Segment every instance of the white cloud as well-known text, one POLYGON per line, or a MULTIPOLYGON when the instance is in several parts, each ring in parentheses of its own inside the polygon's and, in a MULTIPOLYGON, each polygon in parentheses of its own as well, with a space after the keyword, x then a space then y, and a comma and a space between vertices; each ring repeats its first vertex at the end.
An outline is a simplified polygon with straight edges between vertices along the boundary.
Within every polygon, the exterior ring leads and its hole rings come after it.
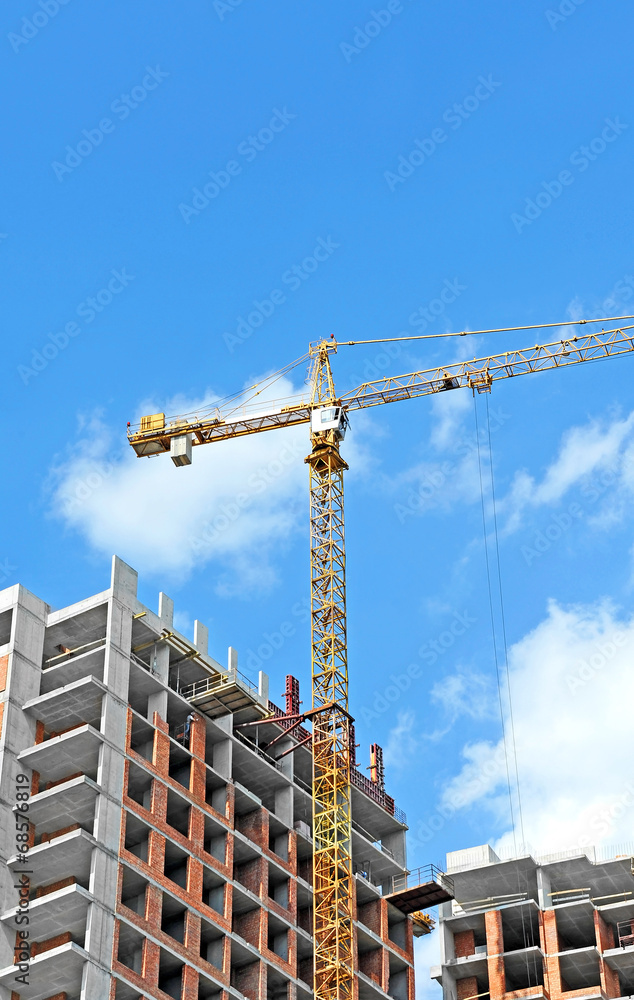
MULTIPOLYGON (((276 582, 275 558, 301 532, 307 532, 308 472, 303 460, 310 449, 308 429, 304 426, 262 433, 194 449, 192 466, 176 469, 167 456, 138 460, 120 432, 107 425, 99 413, 81 421, 78 438, 52 467, 48 483, 50 511, 70 529, 79 532, 96 551, 110 555, 115 551, 142 572, 160 573, 181 581, 196 567, 212 562, 217 570, 216 591, 226 595, 269 587, 276 582)), ((146 404, 141 412, 191 412, 216 402, 210 392, 203 400, 172 399, 159 408, 155 402, 146 404)), ((343 448, 353 470, 364 472, 367 458, 363 450, 355 446, 355 432, 349 432, 343 448)), ((277 397, 293 395, 296 391, 286 379, 275 386, 277 397)), ((368 423, 368 417, 356 422, 360 431, 368 423)), ((260 398, 266 404, 266 392, 260 398)))
POLYGON ((403 712, 399 712, 397 718, 397 724, 390 730, 386 747, 384 749, 384 764, 393 768, 401 768, 409 765, 419 748, 418 741, 413 733, 416 717, 413 711, 408 710, 403 712))
POLYGON ((571 428, 563 436, 557 457, 547 468, 540 482, 523 470, 517 473, 506 498, 499 502, 499 509, 506 518, 505 533, 516 530, 521 526, 525 509, 557 504, 576 486, 581 490, 579 499, 583 506, 589 507, 602 496, 598 523, 607 516, 609 524, 613 521, 618 509, 622 513, 625 494, 630 498, 634 488, 634 411, 624 418, 616 418, 608 422, 593 419, 583 426, 571 428), (603 496, 609 486, 609 496, 603 496), (598 482, 593 482, 593 477, 598 477, 598 482))
MULTIPOLYGON (((616 845, 631 840, 634 815, 634 780, 631 774, 631 705, 634 699, 634 673, 631 666, 634 652, 634 620, 623 620, 609 604, 563 608, 553 602, 544 621, 510 649, 510 668, 520 785, 526 843, 540 854, 590 845, 616 845)), ((443 791, 442 805, 454 811, 478 803, 508 817, 508 798, 503 744, 480 741, 463 747, 464 766, 443 791)), ((509 829, 496 845, 506 852, 514 851, 513 833, 509 829)), ((516 829, 518 848, 523 838, 516 829)))
POLYGON ((442 707, 452 722, 465 715, 477 720, 491 718, 495 711, 495 707, 490 678, 483 674, 471 670, 459 669, 456 673, 448 675, 433 685, 430 694, 432 699, 442 707))

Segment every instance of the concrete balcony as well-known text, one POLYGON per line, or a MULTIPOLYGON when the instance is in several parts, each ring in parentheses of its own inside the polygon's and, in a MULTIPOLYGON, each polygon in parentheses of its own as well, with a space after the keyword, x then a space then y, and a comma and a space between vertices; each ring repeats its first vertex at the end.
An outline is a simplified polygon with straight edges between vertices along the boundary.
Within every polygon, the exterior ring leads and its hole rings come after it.
MULTIPOLYGON (((31 900, 29 908, 29 929, 31 942, 41 942, 57 936, 61 933, 69 932, 79 942, 84 942, 87 912, 93 897, 81 885, 75 884, 31 900)), ((13 928, 15 919, 15 905, 0 916, 0 922, 8 928, 13 928)))
POLYGON ((88 957, 84 949, 71 942, 34 957, 29 963, 29 985, 15 983, 15 976, 20 974, 16 965, 0 970, 0 985, 9 991, 14 990, 16 985, 19 985, 19 994, 22 1000, 45 1000, 55 994, 66 992, 71 998, 80 994, 83 967, 88 957))
POLYGON ((82 775, 35 795, 30 799, 28 817, 35 825, 37 833, 52 832, 77 823, 91 833, 94 819, 96 799, 100 791, 99 787, 92 779, 82 775))
POLYGON ((102 681, 93 676, 81 678, 29 701, 24 706, 24 711, 43 722, 48 731, 66 730, 71 726, 87 723, 98 729, 101 717, 102 699, 107 690, 102 681))
POLYGON ((91 867, 92 852, 98 845, 96 840, 82 829, 78 829, 30 849, 28 856, 28 865, 22 864, 17 856, 10 858, 7 865, 18 876, 25 867, 31 871, 31 885, 38 886, 53 883, 74 876, 78 882, 88 886, 91 867))
POLYGON ((69 732, 26 749, 17 756, 22 765, 39 772, 41 784, 60 780, 71 774, 75 774, 79 771, 95 780, 103 737, 96 729, 89 725, 84 725, 69 732))

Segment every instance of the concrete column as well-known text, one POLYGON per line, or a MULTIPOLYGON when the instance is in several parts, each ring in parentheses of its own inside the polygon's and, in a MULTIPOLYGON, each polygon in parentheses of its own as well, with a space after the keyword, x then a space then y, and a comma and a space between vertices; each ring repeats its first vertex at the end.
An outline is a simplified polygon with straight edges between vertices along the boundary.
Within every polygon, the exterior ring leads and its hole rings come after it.
POLYGON ((228 647, 228 665, 227 669, 229 674, 235 676, 237 672, 238 668, 238 654, 237 650, 232 647, 228 647))
POLYGON ((551 881, 548 872, 542 867, 537 867, 536 872, 538 895, 538 901, 540 909, 544 910, 552 907, 552 900, 550 896, 551 888, 551 881))
POLYGON ((405 830, 400 830, 381 838, 381 844, 391 852, 397 864, 404 868, 407 868, 406 841, 406 834, 405 830))
POLYGON ((161 624, 166 628, 170 630, 173 629, 174 601, 162 592, 159 592, 159 601, 158 616, 161 620, 161 624))
POLYGON ((452 916, 452 906, 451 902, 446 902, 439 905, 438 911, 439 915, 438 927, 440 951, 440 964, 444 965, 455 958, 454 942, 453 935, 444 922, 452 916))
POLYGON ((293 818, 294 802, 293 789, 290 785, 284 788, 276 790, 275 795, 275 814, 283 823, 292 828, 293 824, 293 818))
POLYGON ((110 973, 89 961, 85 963, 83 968, 80 1000, 94 1000, 95 997, 103 997, 105 998, 110 996, 111 979, 110 973))
POLYGON ((258 678, 258 697, 260 702, 266 707, 268 707, 269 697, 269 675, 262 671, 259 671, 258 678))
POLYGON ((194 620, 194 645, 199 651, 205 655, 208 655, 208 638, 209 634, 208 627, 198 620, 194 620))

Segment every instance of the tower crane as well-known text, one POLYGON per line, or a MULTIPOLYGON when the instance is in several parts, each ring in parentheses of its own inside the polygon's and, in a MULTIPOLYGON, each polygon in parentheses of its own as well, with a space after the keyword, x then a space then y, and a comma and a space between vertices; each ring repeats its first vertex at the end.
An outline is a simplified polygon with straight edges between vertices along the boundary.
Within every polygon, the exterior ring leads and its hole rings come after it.
MULTIPOLYGON (((388 340, 335 342, 334 338, 317 341, 300 361, 310 357, 309 395, 271 403, 237 406, 233 403, 166 420, 164 413, 142 417, 139 425, 128 425, 128 441, 139 457, 169 453, 177 467, 191 464, 193 446, 209 444, 278 428, 309 424, 311 451, 305 460, 309 467, 311 594, 312 706, 303 716, 312 720, 313 785, 313 866, 314 1000, 352 1000, 354 994, 350 782, 351 751, 347 661, 343 481, 347 465, 340 453, 351 411, 468 387, 475 393, 489 392, 495 380, 609 358, 634 352, 634 325, 621 327, 435 368, 365 382, 352 391, 337 395, 330 360, 340 346, 361 343, 384 343, 388 340)), ((574 323, 542 324, 546 327, 581 325, 588 322, 610 322, 634 317, 612 317, 601 320, 581 320, 574 323)), ((254 397, 263 390, 254 385, 254 397)), ((298 361, 276 375, 290 370, 298 361)))

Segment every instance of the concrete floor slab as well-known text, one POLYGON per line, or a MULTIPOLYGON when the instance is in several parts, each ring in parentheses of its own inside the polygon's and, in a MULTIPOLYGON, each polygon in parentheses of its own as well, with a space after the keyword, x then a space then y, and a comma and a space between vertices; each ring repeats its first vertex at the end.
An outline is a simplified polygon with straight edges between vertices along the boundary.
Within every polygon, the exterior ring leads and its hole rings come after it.
POLYGON ((79 996, 83 967, 88 956, 84 949, 72 942, 33 958, 29 965, 29 985, 15 983, 15 976, 19 973, 15 966, 0 970, 0 984, 11 991, 18 985, 21 1000, 45 1000, 55 994, 65 991, 71 995, 79 996))
POLYGON ((18 760, 25 766, 39 772, 41 783, 59 780, 68 775, 81 771, 94 779, 96 775, 100 748, 104 737, 90 726, 86 725, 67 733, 26 749, 18 755, 18 760))
POLYGON ((22 865, 16 856, 8 860, 8 867, 18 875, 25 867, 31 871, 31 883, 36 886, 50 884, 73 876, 80 882, 87 885, 89 881, 92 853, 97 844, 94 838, 83 830, 79 829, 31 849, 28 855, 28 865, 22 865))

